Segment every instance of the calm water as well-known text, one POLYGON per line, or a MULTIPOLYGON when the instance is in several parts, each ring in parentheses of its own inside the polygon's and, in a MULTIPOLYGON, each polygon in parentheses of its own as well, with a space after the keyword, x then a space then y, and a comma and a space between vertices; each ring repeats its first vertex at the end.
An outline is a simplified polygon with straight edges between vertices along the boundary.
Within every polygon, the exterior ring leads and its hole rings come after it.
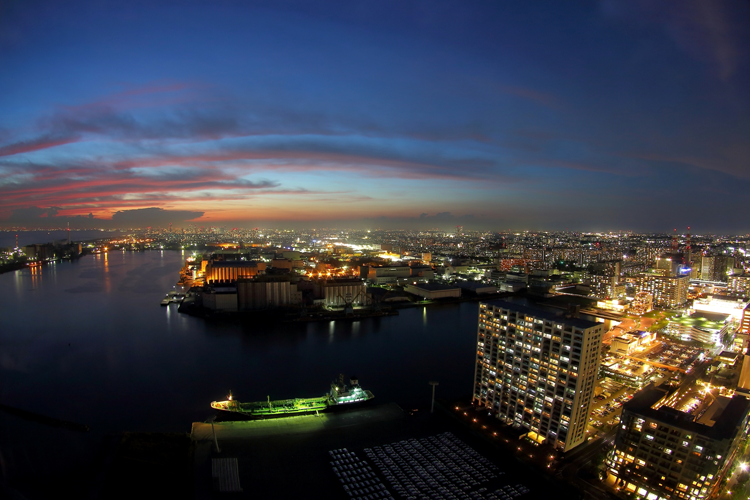
POLYGON ((438 396, 471 398, 477 318, 477 302, 400 310, 400 315, 345 323, 267 324, 250 321, 240 324, 216 324, 177 313, 176 306, 161 307, 158 302, 175 283, 184 258, 179 252, 166 252, 111 253, 29 270, 0 275, 0 402, 61 419, 88 424, 92 431, 86 434, 43 426, 0 413, 0 470, 5 477, 20 484, 30 477, 61 474, 59 466, 50 464, 59 457, 71 468, 92 454, 105 433, 124 431, 166 431, 189 432, 191 422, 211 417, 210 401, 224 398, 230 388, 239 400, 275 399, 321 395, 338 373, 358 375, 362 386, 372 391, 380 401, 395 401, 403 407, 428 407, 431 393, 428 381, 439 380, 438 396))

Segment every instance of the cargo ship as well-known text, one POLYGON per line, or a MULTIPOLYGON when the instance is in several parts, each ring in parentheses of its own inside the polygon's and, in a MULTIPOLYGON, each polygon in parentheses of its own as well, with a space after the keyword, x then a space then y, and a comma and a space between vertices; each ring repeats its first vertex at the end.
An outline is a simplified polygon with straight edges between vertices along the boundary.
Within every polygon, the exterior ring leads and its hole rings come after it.
POLYGON ((235 400, 230 392, 225 401, 215 401, 210 404, 213 409, 223 412, 229 412, 235 415, 250 419, 281 417, 323 412, 365 403, 373 399, 374 395, 370 391, 362 390, 355 375, 350 378, 349 384, 345 384, 343 374, 338 379, 332 382, 330 391, 322 396, 309 398, 300 398, 271 401, 269 396, 268 401, 244 403, 235 400))

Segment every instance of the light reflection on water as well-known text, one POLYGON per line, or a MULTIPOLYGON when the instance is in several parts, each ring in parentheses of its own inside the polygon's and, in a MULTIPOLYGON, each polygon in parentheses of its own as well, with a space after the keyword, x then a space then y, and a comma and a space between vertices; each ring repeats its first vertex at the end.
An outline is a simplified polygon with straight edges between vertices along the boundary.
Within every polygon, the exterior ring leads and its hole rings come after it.
POLYGON ((159 301, 176 282, 184 253, 156 251, 131 253, 111 252, 50 266, 0 275, 0 299, 6 308, 0 341, 10 342, 5 351, 27 361, 32 373, 22 382, 2 384, 0 396, 9 404, 38 405, 22 396, 30 389, 47 397, 37 406, 54 409, 78 421, 100 421, 104 427, 173 428, 206 416, 206 403, 223 386, 246 387, 245 396, 252 398, 271 389, 287 398, 325 391, 330 378, 340 371, 358 373, 363 385, 383 398, 414 406, 423 398, 412 391, 421 381, 441 376, 448 379, 440 384, 445 394, 463 395, 472 377, 477 303, 469 303, 402 309, 399 315, 343 322, 267 323, 250 315, 242 322, 209 322, 178 313, 176 305, 160 306, 159 301), (29 331, 38 332, 42 340, 31 345, 18 346, 13 343, 29 331), (72 342, 72 350, 56 350, 56 345, 72 342), (90 404, 89 394, 101 394, 95 407, 90 404), (54 380, 61 390, 50 395, 49 386, 54 380), (404 382, 404 378, 415 381, 413 388, 404 382), (169 387, 169 391, 154 391, 159 386, 169 387), (164 405, 171 398, 179 411, 173 405, 164 405), (69 367, 61 374, 62 363, 69 367), (125 397, 127 409, 121 408, 125 397))
MULTIPOLYGON (((398 315, 343 322, 267 323, 249 314, 241 323, 229 321, 208 322, 177 312, 176 305, 160 306, 161 298, 175 285, 185 252, 156 251, 152 252, 113 252, 49 266, 0 275, 0 303, 4 304, 0 334, 0 402, 61 419, 88 424, 93 431, 85 438, 97 443, 97 436, 116 431, 189 431, 191 422, 211 417, 210 401, 222 398, 230 388, 243 400, 313 396, 325 393, 331 380, 341 373, 358 375, 363 387, 372 391, 380 402, 395 401, 404 407, 429 406, 431 394, 427 381, 439 380, 438 397, 470 397, 474 368, 477 303, 469 303, 402 309, 398 315)), ((29 436, 9 437, 11 448, 25 449, 29 436)), ((0 413, 0 428, 5 417, 0 413)))

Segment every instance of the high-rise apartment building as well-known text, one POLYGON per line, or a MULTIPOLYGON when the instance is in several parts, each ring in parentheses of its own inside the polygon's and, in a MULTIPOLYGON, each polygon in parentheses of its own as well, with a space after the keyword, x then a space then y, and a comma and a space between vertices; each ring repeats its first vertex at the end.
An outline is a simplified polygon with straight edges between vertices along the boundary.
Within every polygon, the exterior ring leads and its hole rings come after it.
POLYGON ((747 434, 749 401, 743 397, 735 395, 730 401, 714 401, 699 421, 692 415, 676 410, 671 406, 683 396, 680 391, 671 388, 649 386, 624 405, 613 452, 608 461, 609 472, 614 475, 617 486, 636 495, 636 498, 670 499, 706 499, 715 494, 721 482, 725 477, 740 447, 740 440, 747 434), (719 411, 712 411, 713 405, 720 407, 719 411))
POLYGON ((687 294, 689 286, 689 276, 661 276, 657 274, 643 273, 637 277, 636 286, 637 292, 645 292, 651 294, 653 298, 653 305, 658 307, 671 308, 677 308, 683 306, 687 301, 687 294))
POLYGON ((530 438, 540 442, 546 442, 565 452, 586 440, 586 425, 599 365, 602 337, 604 328, 602 324, 554 311, 507 301, 498 300, 480 304, 478 326, 474 397, 474 404, 485 407, 499 419, 528 428, 530 438))
POLYGON ((746 274, 730 276, 728 283, 728 291, 733 294, 743 297, 750 297, 750 274, 746 274))
POLYGON ((738 333, 743 333, 750 336, 750 304, 748 304, 743 310, 741 318, 740 326, 738 329, 738 333))
POLYGON ((680 274, 679 272, 681 268, 685 266, 685 263, 683 254, 666 254, 657 259, 654 267, 659 270, 666 271, 666 275, 671 276, 676 276, 680 274))
POLYGON ((620 280, 618 276, 612 275, 592 275, 589 277, 589 281, 591 288, 591 295, 601 298, 618 298, 618 291, 617 286, 620 280))
POLYGON ((727 271, 734 267, 734 258, 724 255, 707 255, 702 257, 701 262, 701 279, 710 281, 725 282, 727 281, 727 271))

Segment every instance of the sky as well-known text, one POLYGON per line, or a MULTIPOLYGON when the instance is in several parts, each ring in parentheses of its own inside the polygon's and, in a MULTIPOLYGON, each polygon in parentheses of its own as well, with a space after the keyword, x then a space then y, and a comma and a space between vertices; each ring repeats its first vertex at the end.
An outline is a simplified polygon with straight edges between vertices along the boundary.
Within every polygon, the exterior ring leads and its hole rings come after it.
POLYGON ((558 1, 271 1, 65 1, 4 0, 0 2, 0 227, 143 227, 188 226, 405 229, 564 230, 625 230, 669 232, 691 226, 694 233, 750 233, 750 2, 713 0, 651 1, 646 0, 558 1))

